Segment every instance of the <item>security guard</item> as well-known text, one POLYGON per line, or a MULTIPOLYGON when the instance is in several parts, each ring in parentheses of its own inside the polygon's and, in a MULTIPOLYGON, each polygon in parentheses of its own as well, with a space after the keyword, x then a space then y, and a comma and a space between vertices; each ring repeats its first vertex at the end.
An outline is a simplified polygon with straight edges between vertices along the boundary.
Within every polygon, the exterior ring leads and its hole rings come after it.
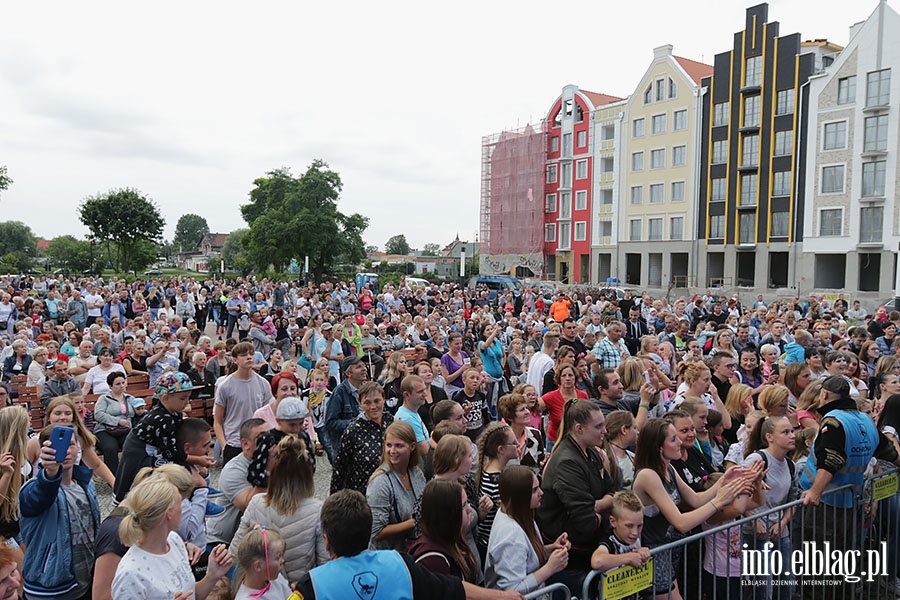
MULTIPOLYGON (((862 510, 857 508, 856 497, 865 482, 865 471, 873 457, 900 465, 900 459, 892 443, 878 431, 871 417, 858 411, 855 403, 850 396, 850 382, 842 376, 830 376, 824 381, 817 411, 823 417, 810 455, 800 477, 801 495, 805 509, 803 541, 815 541, 817 550, 825 551, 824 543, 828 542, 831 550, 852 550, 855 542, 853 533, 861 531, 862 510), (854 490, 828 491, 846 485, 855 486, 854 490), (853 518, 860 521, 854 529, 853 518)), ((852 589, 841 589, 849 584, 842 578, 837 585, 823 587, 805 582, 803 590, 804 597, 819 599, 851 594, 852 589)), ((809 579, 825 579, 821 574, 809 574, 809 579)))
POLYGON ((364 496, 356 490, 342 490, 330 496, 323 504, 321 512, 322 528, 326 545, 332 560, 313 569, 301 579, 292 598, 298 600, 346 600, 352 598, 367 600, 414 600, 418 598, 433 600, 524 600, 518 592, 486 589, 462 581, 455 577, 432 573, 417 564, 407 555, 391 550, 367 551, 372 523, 372 514, 364 496))

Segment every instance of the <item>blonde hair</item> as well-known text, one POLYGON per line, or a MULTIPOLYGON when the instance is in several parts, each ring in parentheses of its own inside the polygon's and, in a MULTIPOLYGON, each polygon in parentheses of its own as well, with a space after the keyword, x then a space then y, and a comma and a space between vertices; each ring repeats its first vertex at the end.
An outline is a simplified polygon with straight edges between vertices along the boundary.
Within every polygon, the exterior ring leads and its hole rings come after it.
POLYGON ((758 404, 760 409, 768 415, 775 408, 779 406, 784 402, 788 400, 789 394, 789 390, 785 387, 779 385, 766 387, 760 394, 758 398, 758 404))
POLYGON ((752 388, 745 384, 740 383, 732 385, 726 398, 725 407, 729 414, 734 418, 743 415, 743 409, 742 402, 744 398, 752 393, 752 388))
POLYGON ((280 545, 283 550, 286 545, 285 540, 277 530, 262 526, 256 526, 247 532, 243 538, 237 550, 237 559, 242 572, 237 581, 242 581, 247 570, 251 569, 254 561, 259 560, 266 560, 267 555, 273 554, 275 549, 280 545))
POLYGON ((314 496, 314 484, 312 468, 309 462, 309 450, 306 445, 305 441, 293 435, 287 435, 277 444, 278 454, 271 469, 265 500, 266 506, 273 507, 277 513, 284 515, 291 515, 295 513, 303 501, 314 496))
POLYGON ((181 496, 177 488, 167 478, 159 477, 149 477, 131 490, 127 497, 127 503, 130 510, 123 518, 119 526, 119 535, 123 544, 130 547, 138 544, 143 538, 145 531, 152 529, 160 524, 169 510, 174 508, 180 511, 181 496))
POLYGON ((145 480, 156 476, 163 477, 175 486, 183 499, 190 498, 195 487, 192 477, 187 468, 171 463, 167 463, 155 468, 145 467, 139 470, 135 478, 133 485, 137 485, 145 480))
POLYGON ((15 461, 7 493, 0 502, 0 518, 7 521, 18 521, 19 515, 18 495, 22 484, 21 466, 25 463, 26 458, 27 432, 29 424, 29 414, 22 405, 5 407, 0 410, 0 452, 13 454, 15 461))

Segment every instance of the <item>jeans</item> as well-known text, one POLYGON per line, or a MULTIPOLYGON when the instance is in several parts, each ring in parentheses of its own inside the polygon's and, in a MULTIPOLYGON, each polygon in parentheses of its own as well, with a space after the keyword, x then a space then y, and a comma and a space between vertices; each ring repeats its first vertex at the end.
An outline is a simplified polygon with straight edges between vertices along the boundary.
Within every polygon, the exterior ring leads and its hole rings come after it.
POLYGON ((748 549, 759 550, 766 550, 766 543, 771 544, 766 555, 768 566, 765 570, 770 574, 766 575, 754 576, 749 579, 767 582, 765 585, 759 584, 749 588, 753 592, 746 594, 755 600, 789 600, 793 595, 797 587, 796 578, 792 573, 789 577, 783 573, 790 572, 792 545, 791 539, 789 535, 781 537, 778 541, 769 538, 759 539, 754 535, 745 533, 743 537, 748 549), (775 576, 772 575, 773 565, 779 565, 779 558, 781 566, 781 573, 775 576))
POLYGON ((211 307, 210 312, 211 310, 211 317, 217 328, 220 326, 220 307, 211 307))
POLYGON ((237 323, 238 318, 237 315, 233 315, 229 313, 227 316, 227 324, 226 337, 231 338, 232 334, 237 323))
POLYGON ((325 427, 323 426, 315 428, 315 430, 319 444, 323 447, 330 463, 333 464, 335 459, 335 450, 329 435, 325 427))

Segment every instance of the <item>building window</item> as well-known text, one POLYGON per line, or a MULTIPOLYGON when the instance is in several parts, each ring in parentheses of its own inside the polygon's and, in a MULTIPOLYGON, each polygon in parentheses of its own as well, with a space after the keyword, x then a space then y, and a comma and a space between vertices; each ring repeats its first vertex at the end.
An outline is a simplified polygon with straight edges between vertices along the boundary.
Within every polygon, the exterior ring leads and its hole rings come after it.
POLYGON ((659 204, 664 202, 664 184, 651 184, 649 187, 650 191, 650 195, 649 202, 652 204, 659 204))
POLYGON ((742 174, 740 181, 740 206, 751 206, 757 204, 758 178, 758 175, 754 173, 755 174, 742 174))
POLYGON ((571 187, 572 175, 572 167, 571 163, 563 163, 562 166, 562 170, 560 186, 563 187, 571 187))
POLYGON ((545 242, 556 242, 556 224, 545 224, 545 242))
POLYGON ((576 179, 580 180, 587 179, 588 175, 588 163, 587 159, 582 159, 577 161, 576 166, 576 179))
POLYGON ((775 131, 774 154, 776 156, 781 156, 790 155, 792 150, 793 132, 792 130, 775 131))
POLYGON ((832 150, 846 148, 847 121, 837 121, 839 122, 826 123, 823 129, 824 135, 823 146, 823 150, 832 150))
POLYGON ((636 152, 632 154, 632 171, 642 171, 644 167, 644 152, 636 152))
POLYGON ((577 146, 580 147, 585 147, 586 145, 586 138, 587 132, 585 131, 580 131, 578 132, 577 133, 577 146))
POLYGON ((782 90, 777 93, 776 102, 776 115, 792 114, 794 110, 795 95, 795 91, 792 87, 791 89, 782 90))
POLYGON ((685 197, 685 181, 678 181, 676 182, 672 182, 671 187, 671 202, 680 202, 684 201, 685 197))
POLYGON ((559 223, 559 232, 558 249, 563 250, 567 250, 571 248, 571 224, 567 222, 559 223))
POLYGON ((885 194, 885 185, 886 161, 878 161, 876 162, 863 163, 862 192, 862 197, 883 197, 885 194))
POLYGON ((715 215, 710 217, 709 226, 709 237, 712 239, 719 239, 724 238, 725 222, 725 215, 715 215))
POLYGON ((652 116, 651 123, 652 134, 661 134, 666 132, 666 114, 652 116))
POLYGON ((643 137, 645 134, 645 121, 642 117, 633 121, 633 137, 636 138, 643 137))
POLYGON ((572 206, 571 205, 571 192, 562 192, 560 196, 559 219, 570 219, 572 206))
POLYGON ((670 78, 668 80, 669 91, 668 89, 668 95, 669 99, 677 98, 677 85, 675 81, 670 78))
POLYGON ((559 137, 557 136, 552 136, 551 139, 551 153, 557 153, 559 150, 559 137))
POLYGON ((856 89, 856 76, 850 76, 838 80, 838 105, 852 103, 855 101, 856 89))
POLYGON ((788 237, 789 233, 789 211, 777 211, 771 213, 771 231, 770 233, 771 237, 788 237))
POLYGON ((584 241, 587 239, 586 228, 586 222, 582 221, 575 223, 574 232, 574 241, 584 241))
POLYGON ((716 178, 711 180, 711 202, 725 201, 727 188, 726 182, 726 178, 716 178))
POLYGON ((547 166, 546 183, 557 183, 557 178, 558 166, 554 164, 547 166))
POLYGON ((867 73, 867 106, 881 106, 889 104, 890 92, 890 68, 878 71, 867 73))
POLYGON ((750 136, 745 136, 742 141, 742 157, 741 166, 758 166, 759 150, 759 135, 752 135, 750 136))
POLYGON ((861 209, 860 230, 860 243, 880 243, 883 239, 883 207, 866 207, 861 209))
POLYGON ((655 97, 656 102, 660 102, 665 100, 665 81, 661 79, 655 82, 656 86, 656 92, 655 97))
POLYGON ((730 108, 730 102, 725 102, 714 104, 713 126, 723 126, 729 124, 730 108))
POLYGON ((651 169, 665 168, 666 164, 665 153, 665 149, 655 149, 650 151, 651 163, 651 169))
POLYGON ((687 128, 687 110, 681 110, 673 112, 673 128, 675 131, 686 130, 687 128))
POLYGON ((608 124, 606 125, 602 125, 600 129, 600 139, 603 141, 611 140, 615 139, 615 126, 608 124))
POLYGON ((864 151, 882 151, 887 149, 888 121, 888 115, 869 117, 865 119, 864 147, 864 151))
POLYGON ((563 156, 571 156, 573 152, 572 141, 572 133, 564 133, 563 136, 563 156))
POLYGON ((599 236, 602 238, 607 237, 611 237, 612 233, 612 221, 605 220, 599 222, 599 236))
POLYGON ((756 244, 756 214, 752 212, 745 212, 740 214, 739 225, 739 244, 756 244))
POLYGON ((820 211, 819 216, 820 225, 819 232, 819 236, 840 236, 842 233, 842 209, 839 208, 835 209, 824 209, 820 211))
POLYGON ((728 148, 728 141, 726 140, 713 141, 712 154, 712 164, 721 164, 727 162, 728 148))
POLYGON ((663 239, 663 218, 652 218, 648 220, 648 241, 659 241, 663 239))
POLYGON ((744 102, 743 123, 743 127, 757 127, 760 123, 760 95, 745 98, 744 102))
POLYGON ((646 89, 643 95, 643 104, 650 104, 652 101, 652 84, 650 84, 646 89))
POLYGON ((791 189, 791 171, 778 171, 773 173, 773 177, 772 196, 789 196, 791 189))
POLYGON ((682 145, 673 147, 672 166, 682 166, 686 164, 686 146, 682 145))
POLYGON ((630 241, 641 241, 642 231, 642 222, 639 218, 635 220, 630 220, 629 225, 629 237, 630 241))
POLYGON ((670 220, 670 229, 669 240, 683 240, 684 222, 684 217, 672 217, 670 220))
POLYGON ((575 192, 575 211, 587 210, 587 190, 580 190, 575 192))
POLYGON ((630 201, 632 205, 638 205, 642 204, 643 200, 643 186, 631 186, 630 201))
POLYGON ((745 87, 756 86, 760 86, 762 77, 762 56, 757 56, 746 59, 745 78, 744 85, 745 87))
POLYGON ((611 189, 604 189, 600 191, 600 205, 611 205, 613 201, 613 193, 611 189))
POLYGON ((821 185, 822 189, 821 193, 825 194, 832 193, 842 193, 844 190, 844 165, 834 165, 822 167, 822 181, 821 185))
POLYGON ((547 194, 545 197, 545 213, 552 213, 556 212, 557 208, 557 194, 547 194))
POLYGON ((602 158, 601 157, 600 168, 601 173, 612 173, 614 169, 614 159, 611 157, 606 157, 602 158))

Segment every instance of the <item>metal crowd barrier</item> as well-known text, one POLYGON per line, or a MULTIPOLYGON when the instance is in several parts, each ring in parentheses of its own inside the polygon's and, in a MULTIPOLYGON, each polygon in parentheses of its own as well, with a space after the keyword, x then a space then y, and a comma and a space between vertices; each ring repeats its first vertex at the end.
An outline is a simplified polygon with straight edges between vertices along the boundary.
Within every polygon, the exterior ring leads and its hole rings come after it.
POLYGON ((612 600, 635 597, 653 585, 652 569, 663 561, 681 560, 681 568, 669 570, 684 599, 704 597, 725 600, 748 598, 752 600, 789 600, 793 598, 856 600, 862 598, 878 600, 899 597, 900 590, 892 588, 900 563, 900 499, 897 468, 866 479, 862 486, 845 485, 827 491, 852 494, 852 506, 841 508, 823 505, 803 507, 800 499, 712 527, 693 530, 691 534, 652 549, 650 562, 642 570, 624 566, 607 572, 591 571, 585 579, 581 591, 581 599, 600 598, 612 600), (780 523, 771 526, 774 539, 757 539, 753 533, 766 517, 777 515, 782 520, 788 510, 792 511, 787 532, 780 523))
POLYGON ((524 596, 526 600, 534 600, 546 598, 548 600, 555 600, 558 594, 561 600, 570 600, 572 596, 568 587, 561 583, 556 583, 538 589, 524 596))

